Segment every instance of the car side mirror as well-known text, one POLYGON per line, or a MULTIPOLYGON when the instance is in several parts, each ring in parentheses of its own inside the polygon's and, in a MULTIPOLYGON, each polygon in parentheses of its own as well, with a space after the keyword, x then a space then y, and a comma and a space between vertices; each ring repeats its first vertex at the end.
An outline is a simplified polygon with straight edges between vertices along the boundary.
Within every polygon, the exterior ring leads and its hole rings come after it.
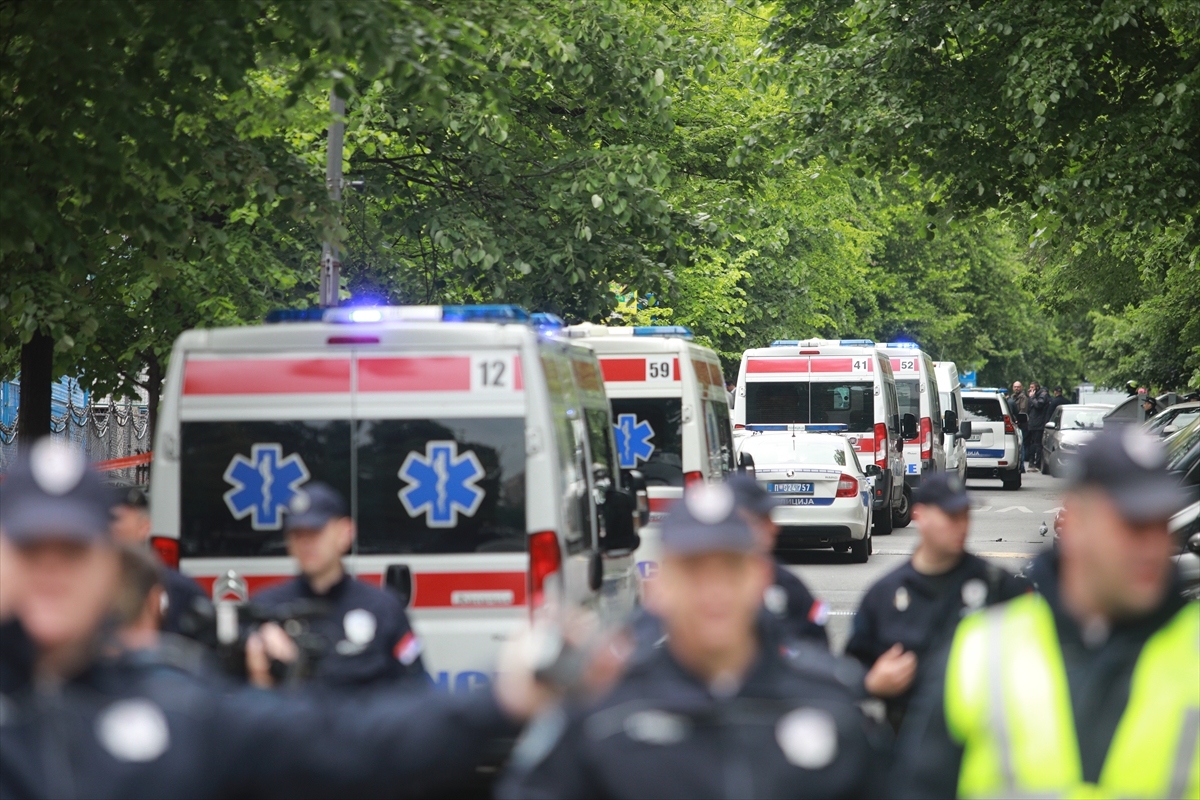
POLYGON ((943 430, 953 432, 958 428, 957 412, 949 410, 944 413, 943 426, 943 430))
POLYGON ((1189 539, 1187 545, 1189 551, 1200 556, 1200 533, 1194 533, 1189 539))
POLYGON ((959 428, 959 436, 964 439, 968 439, 973 435, 972 422, 969 420, 965 420, 960 423, 959 428))
POLYGON ((882 477, 883 471, 877 464, 872 463, 865 466, 864 469, 864 474, 870 477, 874 477, 878 478, 882 477))
POLYGON ((911 440, 917 438, 918 432, 917 421, 915 415, 911 414, 903 414, 901 422, 901 435, 906 440, 911 440))
POLYGON ((1051 421, 1046 423, 1045 426, 1046 429, 1057 429, 1057 424, 1051 421))
POLYGON ((611 488, 606 492, 603 512, 605 516, 605 534, 600 543, 600 549, 606 553, 634 551, 641 543, 635 524, 636 500, 633 494, 623 489, 611 488))
POLYGON ((739 471, 753 478, 756 476, 755 462, 753 456, 748 453, 740 453, 738 457, 738 467, 739 471))
POLYGON ((1016 415, 1016 419, 1018 426, 1022 427, 1026 427, 1028 424, 1028 415, 1025 413, 1019 413, 1016 415))
POLYGON ((648 524, 650 519, 650 512, 646 479, 640 470, 632 469, 622 470, 625 487, 634 495, 638 522, 638 527, 648 524))

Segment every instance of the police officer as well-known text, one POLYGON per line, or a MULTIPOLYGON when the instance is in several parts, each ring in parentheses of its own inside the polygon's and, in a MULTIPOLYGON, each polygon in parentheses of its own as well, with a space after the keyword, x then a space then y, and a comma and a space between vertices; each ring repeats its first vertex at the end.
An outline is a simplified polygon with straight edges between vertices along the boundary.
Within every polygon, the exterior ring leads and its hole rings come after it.
MULTIPOLYGON (((410 795, 454 790, 472 777, 473 767, 497 737, 513 733, 513 720, 529 712, 540 700, 531 682, 502 677, 491 691, 459 699, 433 693, 388 690, 338 696, 335 704, 328 693, 282 693, 224 687, 152 658, 126 658, 113 631, 112 605, 118 594, 122 558, 109 530, 109 495, 78 454, 45 438, 36 443, 0 486, 0 534, 13 546, 4 576, 18 575, 16 599, 5 597, 1 613, 15 612, 32 645, 31 679, 4 685, 0 703, 0 797, 162 798, 169 797, 410 795)), ((247 655, 255 653, 261 674, 267 637, 255 637, 247 655)))
POLYGON ((901 737, 897 781, 904 796, 1200 797, 1200 603, 1185 601, 1172 558, 1176 546, 1167 527, 1170 516, 1195 498, 1168 473, 1162 443, 1128 425, 1099 432, 1069 467, 1059 548, 1035 559, 1031 574, 1038 590, 964 619, 949 646, 931 662, 936 670, 913 705, 901 737))
MULTIPOLYGON (((815 598, 804 582, 796 575, 784 567, 772 554, 773 582, 764 592, 764 608, 782 626, 784 639, 809 642, 829 648, 826 624, 828 617, 828 604, 815 598)), ((771 510, 779 503, 767 493, 754 478, 744 474, 737 474, 730 477, 727 482, 734 492, 739 508, 749 513, 749 520, 761 539, 766 553, 773 554, 780 528, 770 517, 771 510)))
POLYGON ((420 656, 423 645, 412 629, 396 595, 364 583, 346 573, 341 558, 350 549, 356 531, 340 495, 328 485, 318 482, 307 484, 303 493, 297 494, 285 524, 288 552, 299 564, 300 575, 287 583, 261 591, 251 599, 265 609, 277 609, 300 600, 322 600, 329 603, 328 613, 309 620, 312 631, 327 640, 329 647, 315 667, 314 679, 328 686, 344 687, 411 679, 413 687, 426 681, 420 656))
POLYGON ((728 485, 702 485, 689 490, 663 523, 663 556, 653 595, 654 610, 668 631, 664 645, 632 663, 610 692, 598 702, 554 710, 537 720, 518 743, 497 795, 510 798, 743 797, 845 797, 869 794, 871 770, 879 765, 879 750, 847 684, 836 673, 798 668, 782 655, 772 627, 758 619, 764 591, 772 582, 772 566, 728 485))
MULTIPOLYGON (((116 490, 116 500, 111 511, 112 516, 111 531, 116 542, 132 547, 150 547, 151 524, 146 494, 138 487, 122 487, 116 490)), ((165 596, 161 617, 161 630, 171 633, 183 633, 185 615, 194 608, 197 601, 203 602, 207 599, 202 589, 194 580, 181 574, 177 569, 164 565, 161 575, 165 596)))
POLYGON ((854 620, 845 653, 859 660, 868 670, 864 684, 869 693, 886 701, 889 722, 898 729, 919 678, 921 664, 931 650, 951 636, 958 621, 966 613, 1016 596, 1028 590, 1027 583, 965 551, 971 499, 955 474, 935 473, 918 486, 913 496, 913 518, 921 539, 911 559, 876 582, 865 594, 854 620))

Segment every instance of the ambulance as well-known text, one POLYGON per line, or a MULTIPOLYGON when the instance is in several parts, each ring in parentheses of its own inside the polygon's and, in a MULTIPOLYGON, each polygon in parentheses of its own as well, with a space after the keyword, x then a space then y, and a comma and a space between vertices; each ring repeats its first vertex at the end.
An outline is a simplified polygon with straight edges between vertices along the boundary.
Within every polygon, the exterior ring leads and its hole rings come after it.
POLYGON ((642 579, 652 577, 660 557, 658 526, 671 503, 682 496, 685 486, 703 482, 721 482, 734 468, 734 453, 727 396, 718 357, 713 350, 693 343, 691 331, 682 326, 610 327, 585 323, 565 328, 562 333, 572 342, 588 347, 598 356, 612 412, 620 468, 640 470, 647 485, 651 524, 640 531, 642 543, 637 555, 638 569, 642 579))
POLYGON ((221 601, 246 602, 257 590, 292 577, 296 566, 286 555, 283 520, 309 481, 325 481, 346 497, 358 531, 346 568, 364 581, 387 587, 399 596, 424 647, 423 660, 435 686, 462 693, 490 683, 500 645, 538 614, 558 614, 570 607, 592 609, 608 622, 632 612, 636 596, 636 497, 623 484, 599 362, 589 349, 539 334, 524 310, 513 306, 407 306, 276 312, 261 326, 187 331, 174 344, 165 388, 152 472, 154 545, 221 601))
POLYGON ((750 425, 842 424, 872 482, 873 535, 891 534, 894 520, 910 506, 910 488, 905 484, 903 439, 916 436, 914 419, 903 423, 898 410, 896 385, 889 355, 867 339, 835 340, 778 340, 769 347, 744 351, 738 377, 733 415, 735 439, 745 435, 750 425))
MULTIPOLYGON (((916 434, 906 438, 904 450, 905 466, 905 481, 908 487, 915 488, 927 474, 944 471, 946 459, 943 441, 943 422, 933 360, 914 343, 908 342, 877 343, 878 348, 889 356, 896 384, 897 399, 901 421, 910 416, 916 423, 916 434)), ((897 515, 896 527, 905 527, 911 519, 911 509, 906 499, 903 510, 897 515)))
POLYGON ((962 398, 962 387, 955 362, 934 362, 935 373, 940 403, 943 413, 943 441, 946 462, 945 467, 946 471, 956 473, 961 481, 965 484, 967 472, 966 443, 972 434, 972 426, 966 415, 962 398))

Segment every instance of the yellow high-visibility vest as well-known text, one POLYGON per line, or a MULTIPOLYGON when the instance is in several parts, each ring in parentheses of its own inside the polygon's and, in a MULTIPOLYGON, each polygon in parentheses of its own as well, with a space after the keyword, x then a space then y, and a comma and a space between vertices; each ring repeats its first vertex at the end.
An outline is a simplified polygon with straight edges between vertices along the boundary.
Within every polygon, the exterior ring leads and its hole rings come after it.
POLYGON ((1052 612, 1042 596, 1029 594, 968 616, 957 628, 948 661, 944 701, 948 732, 964 749, 958 781, 959 797, 1200 798, 1200 603, 1190 602, 1146 642, 1133 670, 1128 704, 1117 727, 1097 784, 1084 782, 1068 684, 1052 612))

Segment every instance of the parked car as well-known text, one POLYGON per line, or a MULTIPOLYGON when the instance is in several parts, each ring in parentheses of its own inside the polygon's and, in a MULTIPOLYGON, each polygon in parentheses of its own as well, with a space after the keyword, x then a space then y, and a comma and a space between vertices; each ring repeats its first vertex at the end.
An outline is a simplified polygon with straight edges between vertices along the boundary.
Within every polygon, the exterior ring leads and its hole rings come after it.
POLYGON ((971 423, 970 435, 967 441, 967 479, 996 478, 1002 480, 1006 490, 1018 490, 1021 485, 1021 468, 1022 435, 1019 427, 1020 421, 1011 414, 1006 395, 1000 390, 974 390, 961 392, 967 420, 971 423))
POLYGON ((1093 437, 1095 432, 1103 428, 1105 415, 1111 406, 1097 404, 1093 405, 1069 404, 1056 409, 1050 421, 1046 424, 1043 441, 1043 457, 1044 471, 1050 475, 1061 475, 1066 461, 1074 456, 1080 447, 1093 437))
POLYGON ((1189 402, 1177 404, 1162 410, 1145 424, 1147 432, 1163 437, 1168 437, 1186 427, 1193 421, 1200 418, 1200 402, 1189 402))

